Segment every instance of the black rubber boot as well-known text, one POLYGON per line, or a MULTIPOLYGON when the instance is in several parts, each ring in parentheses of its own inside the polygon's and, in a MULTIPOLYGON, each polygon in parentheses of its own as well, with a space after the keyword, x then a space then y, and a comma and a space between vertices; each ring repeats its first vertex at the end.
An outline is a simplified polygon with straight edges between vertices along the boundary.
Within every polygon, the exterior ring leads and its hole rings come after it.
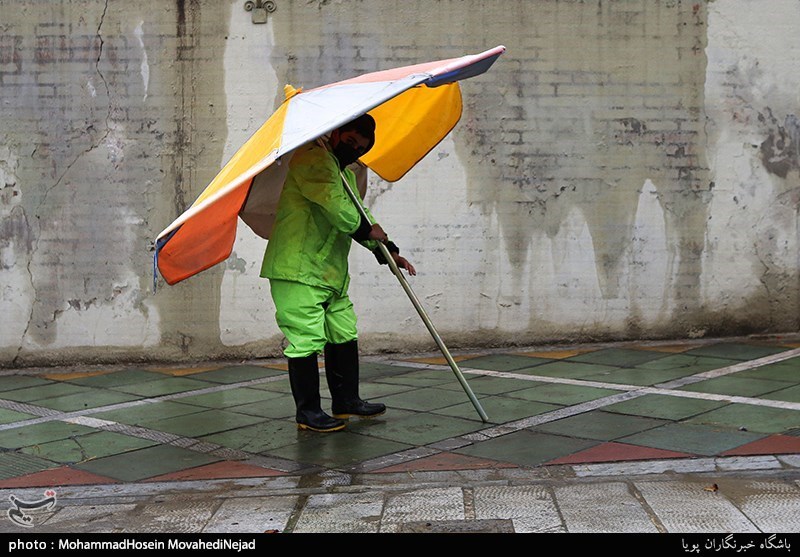
POLYGON ((332 412, 335 418, 347 418, 351 416, 366 417, 373 417, 383 414, 386 410, 385 404, 363 401, 359 396, 359 362, 357 340, 340 344, 334 344, 328 343, 325 348, 325 360, 326 378, 332 398, 332 412))
POLYGON ((319 371, 316 353, 306 357, 288 359, 288 366, 291 389, 296 405, 296 421, 299 429, 306 429, 321 432, 329 432, 341 430, 345 427, 345 422, 334 418, 323 412, 321 408, 319 371))

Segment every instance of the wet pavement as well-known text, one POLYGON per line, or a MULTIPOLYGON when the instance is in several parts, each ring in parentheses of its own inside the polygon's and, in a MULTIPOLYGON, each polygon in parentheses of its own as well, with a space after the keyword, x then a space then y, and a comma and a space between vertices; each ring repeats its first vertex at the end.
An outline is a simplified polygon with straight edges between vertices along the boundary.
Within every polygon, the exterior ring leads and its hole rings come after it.
MULTIPOLYGON (((441 354, 363 356, 361 397, 388 405, 387 414, 371 420, 351 419, 344 431, 326 434, 298 430, 284 361, 270 360, 167 366, 146 365, 0 370, 0 501, 6 501, 0 533, 215 533, 229 535, 272 533, 630 533, 737 534, 788 552, 789 540, 773 534, 800 532, 800 339, 781 337, 521 348, 453 353, 457 363, 489 419, 484 422, 441 354)), ((323 376, 323 408, 330 409, 323 376)))

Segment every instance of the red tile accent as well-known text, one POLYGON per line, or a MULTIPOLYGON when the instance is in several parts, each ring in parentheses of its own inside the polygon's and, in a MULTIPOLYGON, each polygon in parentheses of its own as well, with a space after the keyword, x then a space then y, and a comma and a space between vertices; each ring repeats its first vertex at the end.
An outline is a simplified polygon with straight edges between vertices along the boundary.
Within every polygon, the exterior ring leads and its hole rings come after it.
POLYGON ((724 456, 760 455, 765 454, 787 454, 800 453, 800 437, 796 437, 777 434, 740 446, 720 454, 724 456))
POLYGON ((613 442, 607 442, 576 453, 549 461, 544 464, 584 464, 591 463, 656 459, 683 458, 697 456, 691 454, 613 442))
POLYGON ((193 480, 212 479, 230 479, 250 477, 265 477, 285 475, 286 473, 271 469, 252 465, 236 461, 223 461, 153 477, 143 480, 147 482, 166 481, 193 480))
POLYGON ((391 466, 373 471, 378 473, 432 471, 470 470, 481 469, 512 468, 516 468, 516 465, 446 452, 391 466))
POLYGON ((85 471, 74 469, 65 466, 57 468, 45 470, 9 479, 0 480, 0 488, 5 488, 54 487, 72 485, 79 485, 102 484, 118 483, 117 480, 85 471))

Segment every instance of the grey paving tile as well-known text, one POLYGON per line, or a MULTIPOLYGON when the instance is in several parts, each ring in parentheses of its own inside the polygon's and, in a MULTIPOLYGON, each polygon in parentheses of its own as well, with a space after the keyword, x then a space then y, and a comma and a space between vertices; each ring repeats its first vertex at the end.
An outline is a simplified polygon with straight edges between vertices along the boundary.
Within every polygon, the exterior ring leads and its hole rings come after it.
POLYGON ((568 533, 602 532, 607 533, 658 533, 658 529, 640 502, 624 482, 604 482, 593 484, 578 484, 554 487, 555 496, 568 533))
POLYGON ((671 481, 661 482, 634 482, 637 488, 648 505, 657 516, 669 533, 717 533, 721 532, 748 533, 758 533, 758 529, 749 519, 726 498, 717 492, 706 491, 703 484, 693 482, 671 481))

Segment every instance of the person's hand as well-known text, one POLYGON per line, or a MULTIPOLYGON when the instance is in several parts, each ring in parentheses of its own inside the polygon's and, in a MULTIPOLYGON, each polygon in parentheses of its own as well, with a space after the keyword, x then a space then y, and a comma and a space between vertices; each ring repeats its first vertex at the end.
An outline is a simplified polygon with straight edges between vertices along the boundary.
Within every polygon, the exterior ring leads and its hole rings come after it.
POLYGON ((416 276, 416 271, 413 265, 407 260, 403 257, 396 253, 392 252, 391 254, 398 268, 404 269, 412 276, 416 276))
POLYGON ((372 227, 368 237, 371 240, 375 240, 385 244, 388 240, 388 235, 385 233, 380 225, 376 223, 372 225, 372 227))

